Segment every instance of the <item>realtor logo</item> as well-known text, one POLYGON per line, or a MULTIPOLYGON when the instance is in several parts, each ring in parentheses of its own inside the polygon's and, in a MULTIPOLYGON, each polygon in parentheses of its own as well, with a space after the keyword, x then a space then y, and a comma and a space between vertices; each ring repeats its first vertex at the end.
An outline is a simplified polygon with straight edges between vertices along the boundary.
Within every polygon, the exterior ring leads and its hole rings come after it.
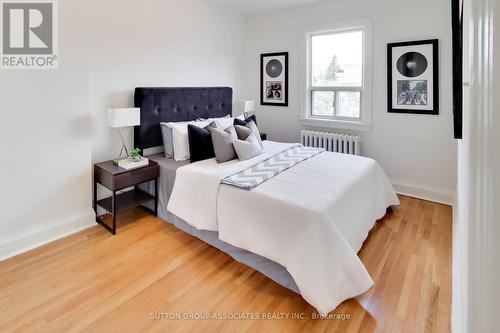
POLYGON ((57 68, 57 33, 55 2, 51 0, 38 1, 36 0, 28 2, 27 1, 3 0, 1 4, 2 29, 1 62, 1 69, 53 69, 57 68))

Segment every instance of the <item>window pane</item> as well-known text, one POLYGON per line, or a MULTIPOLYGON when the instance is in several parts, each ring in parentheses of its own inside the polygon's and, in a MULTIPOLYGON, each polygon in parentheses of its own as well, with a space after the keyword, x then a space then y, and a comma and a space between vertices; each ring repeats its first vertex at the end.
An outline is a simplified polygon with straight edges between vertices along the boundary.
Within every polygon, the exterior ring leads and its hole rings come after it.
POLYGON ((341 117, 360 118, 360 100, 361 94, 357 91, 338 91, 338 109, 337 116, 341 117))
POLYGON ((312 100, 312 115, 317 116, 334 116, 334 107, 335 93, 332 91, 313 91, 312 100))
POLYGON ((345 86, 362 86, 362 80, 363 37, 362 29, 355 31, 343 32, 328 34, 311 36, 312 86, 330 86, 334 85, 345 86))

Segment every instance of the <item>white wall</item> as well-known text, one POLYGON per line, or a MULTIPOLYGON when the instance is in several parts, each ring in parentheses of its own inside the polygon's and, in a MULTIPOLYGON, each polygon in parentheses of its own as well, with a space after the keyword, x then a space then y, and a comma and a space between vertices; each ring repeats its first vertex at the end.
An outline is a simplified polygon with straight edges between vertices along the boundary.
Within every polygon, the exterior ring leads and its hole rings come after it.
POLYGON ((242 79, 240 66, 243 25, 241 15, 202 0, 90 1, 65 0, 59 2, 59 69, 51 71, 0 71, 0 137, 4 152, 0 157, 1 172, 0 201, 0 259, 10 256, 75 231, 95 224, 91 201, 91 178, 92 162, 114 158, 119 149, 119 138, 107 127, 106 108, 133 106, 133 91, 136 86, 231 86, 235 88, 235 102, 239 101, 238 93, 242 79))
POLYGON ((493 313, 491 327, 493 329, 500 327, 500 317, 497 311, 500 307, 500 288, 498 288, 497 283, 500 279, 500 267, 497 260, 500 256, 500 243, 497 238, 500 233, 500 225, 498 222, 500 218, 500 179, 500 131, 498 130, 500 127, 500 80, 500 54, 500 7, 497 2, 493 1, 489 3, 494 7, 492 11, 492 18, 494 17, 492 25, 492 37, 494 49, 492 63, 494 67, 494 71, 492 79, 493 85, 493 89, 492 93, 494 97, 492 108, 490 128, 491 132, 491 139, 488 153, 492 154, 491 163, 491 191, 489 194, 491 197, 489 202, 492 206, 490 210, 490 223, 493 228, 491 232, 490 239, 492 245, 491 254, 489 258, 494 260, 489 262, 492 271, 491 275, 487 270, 486 274, 489 274, 491 283, 489 287, 494 291, 492 294, 492 302, 490 310, 493 313))
POLYGON ((471 94, 469 87, 471 79, 472 59, 469 51, 472 49, 470 36, 471 14, 471 2, 467 1, 464 4, 464 20, 463 24, 464 28, 464 39, 463 80, 466 84, 463 89, 463 139, 458 142, 457 175, 457 200, 453 212, 452 245, 452 299, 451 326, 452 332, 459 333, 466 332, 470 315, 468 310, 469 306, 468 288, 469 280, 469 258, 468 254, 469 250, 470 232, 469 218, 470 186, 471 178, 469 174, 469 165, 471 157, 470 150, 470 134, 471 94))
MULTIPOLYGON (((134 88, 140 86, 166 87, 185 86, 230 86, 234 88, 234 103, 241 108, 238 94, 243 79, 240 68, 241 50, 243 31, 243 16, 229 10, 204 1, 192 0, 149 0, 145 1, 125 0, 100 1, 94 0, 92 19, 93 34, 92 47, 91 74, 92 152, 94 161, 101 161, 113 158, 119 153, 119 136, 107 127, 106 114, 108 107, 133 107, 133 96, 134 88)), ((132 141, 132 130, 128 140, 132 141)))
POLYGON ((94 224, 91 209, 91 163, 115 157, 119 149, 118 138, 106 125, 106 110, 110 107, 124 107, 133 105, 133 89, 137 86, 202 86, 223 85, 235 87, 235 113, 241 112, 241 100, 251 97, 258 100, 259 53, 286 50, 291 51, 291 87, 289 108, 260 107, 258 111, 259 123, 272 139, 298 141, 300 127, 298 123, 300 87, 298 82, 300 31, 304 25, 369 16, 374 22, 375 43, 374 126, 372 132, 362 133, 365 154, 377 159, 392 178, 451 193, 455 185, 455 153, 451 130, 451 72, 451 63, 441 60, 441 115, 437 117, 390 115, 385 112, 385 43, 392 41, 434 37, 441 38, 441 59, 450 59, 448 2, 425 0, 407 13, 408 4, 395 0, 373 3, 367 0, 339 0, 254 16, 249 19, 232 11, 202 0, 90 1, 65 0, 59 4, 60 69, 51 71, 0 71, 0 138, 6 152, 0 157, 2 181, 0 189, 0 258, 94 224), (388 12, 388 8, 402 8, 388 12))
POLYGON ((498 285, 500 274, 498 259, 500 252, 499 234, 500 198, 500 133, 498 129, 500 125, 500 67, 495 65, 500 62, 500 21, 500 7, 496 5, 495 0, 465 1, 464 12, 464 80, 467 84, 464 90, 464 136, 459 145, 458 174, 458 210, 454 217, 453 238, 453 271, 452 326, 453 332, 497 332, 500 324, 498 313, 500 306, 500 292, 498 285))
POLYGON ((373 23, 374 38, 373 99, 373 129, 368 132, 358 132, 362 137, 362 154, 377 159, 399 191, 441 201, 451 202, 456 189, 456 144, 453 138, 452 125, 452 105, 451 22, 449 1, 423 0, 417 3, 407 0, 328 0, 313 5, 253 15, 249 20, 246 29, 246 53, 245 98, 259 99, 259 53, 278 51, 290 51, 289 107, 258 106, 257 115, 261 129, 273 140, 298 141, 301 127, 298 121, 301 112, 300 97, 303 88, 300 83, 301 63, 301 31, 311 25, 363 18, 370 18, 373 23), (387 114, 386 45, 390 42, 416 40, 429 38, 440 38, 440 116, 430 116, 398 114, 387 114))
POLYGON ((67 0, 59 2, 59 69, 48 71, 0 71, 0 141, 3 145, 0 157, 1 173, 0 200, 0 259, 17 252, 66 233, 91 225, 92 221, 91 204, 91 172, 89 94, 89 86, 87 6, 86 1, 67 0))

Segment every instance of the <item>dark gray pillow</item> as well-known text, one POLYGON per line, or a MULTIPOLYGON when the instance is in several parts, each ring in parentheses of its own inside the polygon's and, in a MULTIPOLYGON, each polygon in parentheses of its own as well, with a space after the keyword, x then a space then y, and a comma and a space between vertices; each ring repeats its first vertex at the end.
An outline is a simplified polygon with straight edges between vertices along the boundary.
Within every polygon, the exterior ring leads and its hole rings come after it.
POLYGON ((254 133, 253 132, 251 129, 245 126, 238 125, 234 125, 235 130, 237 134, 238 139, 241 140, 246 140, 250 134, 254 133))
POLYGON ((248 136, 246 140, 241 140, 237 139, 233 141, 234 148, 238 156, 241 161, 247 160, 256 156, 262 154, 263 150, 258 141, 256 136, 253 133, 248 136))
POLYGON ((233 145, 233 141, 239 138, 233 125, 223 130, 216 128, 211 129, 211 133, 214 151, 215 151, 216 161, 220 163, 226 162, 235 159, 237 155, 233 145))
POLYGON ((163 140, 164 151, 166 157, 173 157, 174 155, 173 145, 172 130, 166 123, 160 123, 163 140))
POLYGON ((238 125, 245 126, 248 122, 252 121, 256 124, 257 124, 256 115, 252 115, 243 120, 238 118, 235 118, 233 123, 234 125, 238 125))

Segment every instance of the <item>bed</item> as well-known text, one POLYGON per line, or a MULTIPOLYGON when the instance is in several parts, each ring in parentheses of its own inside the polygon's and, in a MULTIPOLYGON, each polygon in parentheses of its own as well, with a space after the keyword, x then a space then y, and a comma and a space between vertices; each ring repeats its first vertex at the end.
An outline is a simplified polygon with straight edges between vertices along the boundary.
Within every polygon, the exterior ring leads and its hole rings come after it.
MULTIPOLYGON (((149 156, 160 164, 159 206, 158 211, 159 217, 188 233, 229 254, 236 260, 257 270, 287 288, 298 293, 321 313, 326 314, 333 310, 343 301, 365 292, 373 285, 373 281, 357 255, 364 241, 378 219, 384 217, 387 207, 400 203, 382 169, 374 160, 357 156, 325 152, 303 152, 299 144, 264 141, 264 153, 245 161, 234 160, 219 164, 213 158, 194 163, 178 162, 160 155, 149 156), (271 159, 294 153, 308 155, 303 159, 250 189, 234 186, 225 180, 266 163, 271 159)), ((135 128, 135 145, 142 150, 162 145, 159 122, 186 121, 201 118, 214 118, 232 115, 232 89, 227 87, 209 88, 137 88, 135 92, 135 106, 141 108, 141 126, 135 128)))

